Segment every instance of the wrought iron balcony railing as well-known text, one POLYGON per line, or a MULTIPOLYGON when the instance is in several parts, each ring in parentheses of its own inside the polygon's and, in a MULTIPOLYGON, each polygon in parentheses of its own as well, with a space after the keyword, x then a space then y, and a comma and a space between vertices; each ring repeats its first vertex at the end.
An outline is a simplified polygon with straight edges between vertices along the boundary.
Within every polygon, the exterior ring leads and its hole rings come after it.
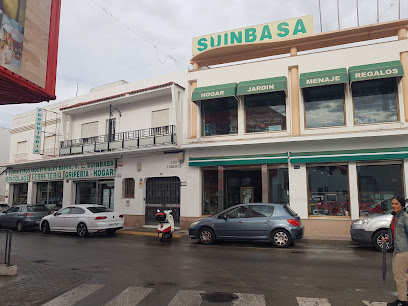
POLYGON ((102 135, 91 137, 61 141, 60 144, 60 155, 83 154, 83 153, 107 151, 119 149, 125 149, 145 147, 147 146, 156 145, 176 144, 176 131, 174 125, 165 126, 117 133, 109 135, 102 135))

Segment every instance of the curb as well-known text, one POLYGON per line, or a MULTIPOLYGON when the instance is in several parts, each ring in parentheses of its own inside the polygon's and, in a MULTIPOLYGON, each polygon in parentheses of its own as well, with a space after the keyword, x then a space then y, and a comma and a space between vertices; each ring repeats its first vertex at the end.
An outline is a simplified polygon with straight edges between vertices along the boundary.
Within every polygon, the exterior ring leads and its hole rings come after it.
MULTIPOLYGON (((156 237, 158 236, 157 233, 149 232, 131 231, 124 230, 120 230, 115 233, 120 234, 131 235, 148 236, 152 236, 156 237)), ((182 238, 183 236, 184 235, 178 234, 173 234, 172 238, 182 238)))

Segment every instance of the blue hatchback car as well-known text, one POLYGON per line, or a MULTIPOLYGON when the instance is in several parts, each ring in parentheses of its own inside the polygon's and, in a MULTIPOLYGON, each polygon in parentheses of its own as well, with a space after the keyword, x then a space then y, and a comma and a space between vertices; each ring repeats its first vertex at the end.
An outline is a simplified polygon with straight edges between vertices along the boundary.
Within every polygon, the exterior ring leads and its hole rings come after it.
POLYGON ((197 239, 203 244, 212 244, 217 240, 258 240, 269 241, 276 247, 282 248, 290 246, 294 240, 303 238, 304 229, 301 223, 300 217, 286 204, 258 203, 252 203, 248 204, 240 204, 227 209, 213 216, 198 220, 192 223, 189 229, 190 238, 197 239))

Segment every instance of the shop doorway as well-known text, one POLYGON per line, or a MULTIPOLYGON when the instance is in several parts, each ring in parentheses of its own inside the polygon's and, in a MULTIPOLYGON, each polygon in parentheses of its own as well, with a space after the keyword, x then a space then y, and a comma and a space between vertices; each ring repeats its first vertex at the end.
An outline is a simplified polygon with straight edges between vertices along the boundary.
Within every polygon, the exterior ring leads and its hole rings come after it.
POLYGON ((99 181, 99 197, 101 205, 105 205, 104 206, 113 210, 114 208, 114 181, 99 181))
POLYGON ((178 228, 180 225, 180 187, 181 185, 179 177, 161 177, 159 178, 151 178, 147 179, 146 184, 146 197, 145 220, 145 225, 157 225, 157 222, 155 218, 158 209, 163 210, 171 209, 175 224, 178 228))
POLYGON ((289 183, 288 168, 277 168, 268 170, 269 174, 269 202, 274 203, 289 204, 289 183))
POLYGON ((225 182, 225 209, 241 203, 258 203, 262 202, 262 184, 261 169, 255 169, 253 170, 227 170, 224 172, 225 182))
POLYGON ((114 180, 101 180, 97 181, 76 182, 76 197, 75 204, 92 204, 103 205, 113 210, 114 208, 114 180))

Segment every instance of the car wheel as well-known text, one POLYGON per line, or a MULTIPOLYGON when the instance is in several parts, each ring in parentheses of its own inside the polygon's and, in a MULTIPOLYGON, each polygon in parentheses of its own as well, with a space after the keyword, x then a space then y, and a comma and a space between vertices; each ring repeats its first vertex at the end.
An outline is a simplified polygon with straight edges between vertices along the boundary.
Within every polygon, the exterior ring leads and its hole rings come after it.
POLYGON ((116 231, 116 229, 108 229, 107 231, 107 235, 110 236, 111 236, 115 235, 116 231))
POLYGON ((42 224, 42 225, 41 229, 43 234, 47 234, 50 233, 50 229, 49 224, 47 221, 44 221, 42 224))
POLYGON ((88 236, 88 232, 86 224, 82 223, 79 223, 77 227, 77 233, 79 237, 84 237, 88 236))
MULTIPOLYGON (((383 238, 387 238, 388 236, 388 230, 384 229, 385 230, 380 230, 375 233, 372 238, 372 242, 374 246, 377 250, 382 251, 383 244, 382 239, 383 238)), ((390 246, 388 242, 386 244, 386 248, 388 252, 391 252, 393 250, 393 246, 390 246)))
POLYGON ((200 229, 198 234, 199 238, 199 242, 202 244, 209 245, 213 244, 215 240, 215 234, 213 230, 209 228, 204 228, 200 229))
POLYGON ((22 222, 20 221, 18 221, 17 224, 17 231, 19 232, 23 232, 24 231, 24 227, 22 222))
POLYGON ((271 232, 271 242, 273 245, 274 246, 278 248, 285 248, 291 245, 292 240, 290 235, 289 232, 283 229, 278 229, 271 232))

